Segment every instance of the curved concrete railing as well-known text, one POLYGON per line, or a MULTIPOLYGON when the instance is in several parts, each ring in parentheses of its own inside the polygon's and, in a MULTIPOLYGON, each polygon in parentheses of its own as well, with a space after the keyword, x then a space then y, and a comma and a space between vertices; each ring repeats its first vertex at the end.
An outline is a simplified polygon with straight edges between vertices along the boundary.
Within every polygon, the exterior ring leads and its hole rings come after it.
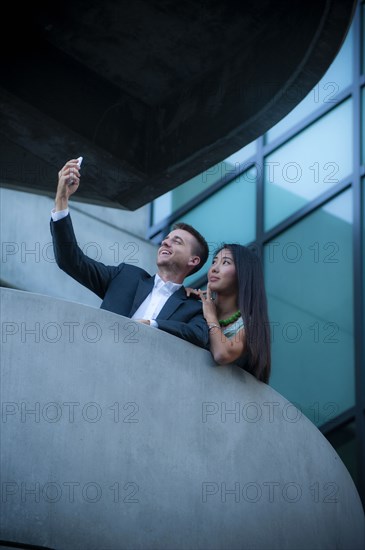
POLYGON ((60 549, 291 549, 361 549, 364 544, 364 515, 359 497, 350 475, 333 448, 314 425, 277 392, 236 367, 216 367, 208 352, 167 334, 103 310, 29 293, 1 289, 2 336, 2 371, 1 375, 2 431, 1 443, 2 505, 1 539, 60 549))

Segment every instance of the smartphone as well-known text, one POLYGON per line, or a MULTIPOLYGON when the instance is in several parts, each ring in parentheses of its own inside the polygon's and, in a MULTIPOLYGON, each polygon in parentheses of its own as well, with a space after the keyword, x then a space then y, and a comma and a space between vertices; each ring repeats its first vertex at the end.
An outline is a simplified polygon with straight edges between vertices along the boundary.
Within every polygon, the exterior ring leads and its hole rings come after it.
MULTIPOLYGON (((83 157, 81 156, 77 158, 78 163, 78 167, 80 170, 82 162, 83 161, 83 157)), ((69 186, 73 185, 74 181, 72 180, 68 183, 68 187, 69 186)))

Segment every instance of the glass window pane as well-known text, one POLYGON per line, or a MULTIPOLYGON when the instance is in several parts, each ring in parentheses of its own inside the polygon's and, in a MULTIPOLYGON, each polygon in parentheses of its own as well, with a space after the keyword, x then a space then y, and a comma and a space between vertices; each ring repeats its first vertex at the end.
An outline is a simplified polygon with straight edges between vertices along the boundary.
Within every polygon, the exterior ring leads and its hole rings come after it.
POLYGON ((348 190, 270 242, 265 248, 264 264, 265 268, 265 283, 268 296, 270 321, 272 333, 272 356, 273 364, 270 385, 295 404, 318 426, 355 405, 354 372, 353 310, 352 205, 352 190, 348 190))
POLYGON ((192 225, 203 235, 209 244, 210 256, 204 267, 197 273, 187 278, 185 282, 187 286, 207 272, 210 266, 213 252, 223 242, 238 242, 242 244, 247 244, 255 239, 256 219, 256 169, 252 168, 244 173, 186 214, 179 220, 192 225))
POLYGON ((152 224, 156 224, 166 218, 171 212, 171 205, 172 199, 171 192, 168 192, 154 200, 152 204, 152 224))
POLYGON ((361 74, 365 74, 365 4, 362 4, 361 9, 361 44, 362 48, 361 63, 361 74))
POLYGON ((361 158, 361 163, 365 165, 365 88, 361 88, 361 96, 362 100, 361 105, 361 158))
POLYGON ((266 157, 264 166, 265 202, 265 230, 270 229, 310 201, 344 178, 352 173, 352 99, 349 99, 318 120, 270 155, 266 157))
POLYGON ((244 163, 256 153, 256 141, 253 141, 223 161, 209 168, 202 173, 153 201, 153 224, 157 223, 165 218, 180 207, 221 179, 233 177, 245 169, 244 163))
MULTIPOLYGON (((340 51, 331 65, 325 74, 319 82, 311 91, 290 113, 269 130, 265 136, 265 143, 271 142, 324 104, 335 103, 337 94, 352 83, 353 75, 352 76, 353 36, 353 27, 352 25, 340 51)), ((287 98, 293 100, 294 98, 287 98)))
MULTIPOLYGON (((365 177, 362 180, 362 256, 363 278, 362 282, 363 288, 363 319, 365 320, 365 255, 364 251, 365 245, 365 177)), ((363 341, 363 345, 365 345, 365 321, 362 327, 363 331, 362 336, 363 341)), ((363 369, 365 369, 365 365, 363 365, 363 369)))
POLYGON ((172 190, 153 201, 153 224, 157 223, 164 219, 181 206, 215 183, 220 180, 222 172, 224 174, 227 170, 232 169, 230 165, 226 167, 224 162, 216 165, 208 169, 204 172, 172 190))

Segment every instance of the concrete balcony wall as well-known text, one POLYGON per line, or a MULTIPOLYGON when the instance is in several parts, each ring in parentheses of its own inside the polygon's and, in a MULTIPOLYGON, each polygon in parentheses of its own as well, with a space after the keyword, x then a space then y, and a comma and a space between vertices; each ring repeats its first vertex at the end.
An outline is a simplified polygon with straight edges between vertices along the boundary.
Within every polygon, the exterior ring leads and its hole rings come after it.
POLYGON ((217 367, 209 352, 168 334, 106 311, 33 293, 1 289, 2 348, 1 389, 2 413, 1 463, 2 485, 2 518, 0 538, 5 543, 32 544, 59 550, 140 549, 178 550, 251 549, 283 550, 338 549, 359 550, 364 548, 364 516, 359 496, 351 477, 338 455, 320 431, 294 406, 278 393, 235 366, 217 367))
MULTIPOLYGON (((0 277, 3 284, 20 289, 67 299, 95 306, 100 305, 101 300, 61 271, 55 262, 49 224, 51 210, 54 205, 54 200, 48 197, 1 188, 0 193, 1 223, 1 268, 0 277)), ((152 273, 156 270, 155 262, 157 246, 144 239, 144 231, 147 226, 148 207, 144 207, 135 212, 83 204, 72 200, 70 209, 77 239, 84 252, 108 265, 117 265, 123 261, 137 265, 152 273)))
POLYGON ((80 202, 73 201, 73 209, 77 209, 77 211, 82 212, 91 217, 95 217, 100 221, 111 225, 120 230, 144 240, 149 221, 149 205, 144 206, 132 212, 118 208, 119 207, 113 208, 80 202))

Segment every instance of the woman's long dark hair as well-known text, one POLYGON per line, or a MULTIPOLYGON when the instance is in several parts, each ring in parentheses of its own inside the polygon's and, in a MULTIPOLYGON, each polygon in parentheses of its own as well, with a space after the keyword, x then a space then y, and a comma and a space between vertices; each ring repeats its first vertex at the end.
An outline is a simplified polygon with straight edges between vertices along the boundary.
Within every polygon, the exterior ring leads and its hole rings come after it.
POLYGON ((245 351, 236 363, 249 372, 259 380, 268 383, 271 370, 271 352, 270 329, 267 302, 262 265, 258 256, 247 247, 237 244, 223 244, 216 253, 225 248, 231 251, 236 269, 238 292, 238 303, 244 323, 246 339, 245 351))

